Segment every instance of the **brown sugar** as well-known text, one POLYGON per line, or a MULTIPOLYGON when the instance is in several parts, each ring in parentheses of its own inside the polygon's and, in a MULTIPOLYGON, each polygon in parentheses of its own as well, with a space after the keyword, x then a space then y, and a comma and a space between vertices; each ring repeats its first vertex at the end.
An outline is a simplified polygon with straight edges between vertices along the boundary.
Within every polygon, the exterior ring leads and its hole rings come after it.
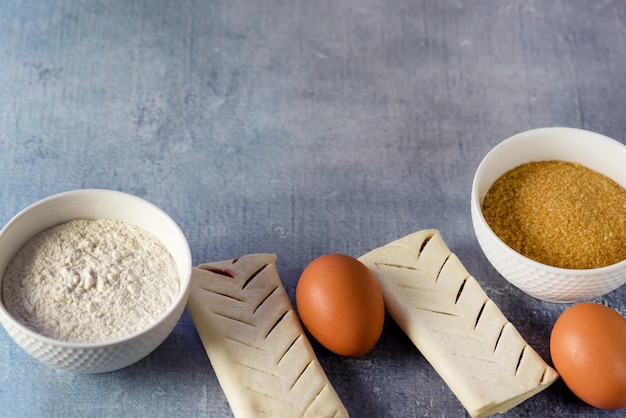
POLYGON ((555 160, 534 162, 523 164, 502 175, 490 188, 485 197, 482 208, 486 221, 498 237, 514 250, 529 258, 547 265, 571 269, 589 269, 610 265, 626 259, 626 189, 602 174, 576 163, 555 160))

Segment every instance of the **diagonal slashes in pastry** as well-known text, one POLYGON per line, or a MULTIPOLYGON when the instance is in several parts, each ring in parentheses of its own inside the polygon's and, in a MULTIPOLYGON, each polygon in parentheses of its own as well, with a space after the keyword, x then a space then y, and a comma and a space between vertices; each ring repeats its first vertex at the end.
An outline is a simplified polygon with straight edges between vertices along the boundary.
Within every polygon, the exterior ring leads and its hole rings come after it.
POLYGON ((425 230, 413 233, 372 251, 359 258, 376 276, 383 292, 386 308, 389 313, 442 378, 472 417, 483 417, 496 413, 503 413, 551 385, 559 376, 527 343, 456 257, 448 248, 437 230, 425 230))
POLYGON ((265 416, 272 417, 347 417, 348 413, 319 363, 280 280, 276 267, 276 256, 272 254, 252 254, 236 259, 203 264, 192 270, 190 295, 187 307, 215 372, 235 417, 265 416))

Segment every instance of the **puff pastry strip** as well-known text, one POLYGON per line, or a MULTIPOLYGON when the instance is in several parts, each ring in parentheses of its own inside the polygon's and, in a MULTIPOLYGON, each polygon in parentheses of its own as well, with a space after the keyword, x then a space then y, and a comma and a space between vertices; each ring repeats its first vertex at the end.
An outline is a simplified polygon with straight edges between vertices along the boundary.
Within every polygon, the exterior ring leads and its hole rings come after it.
POLYGON ((359 258, 376 276, 381 286, 387 310, 473 417, 483 417, 506 411, 546 388, 558 378, 558 374, 527 343, 456 257, 448 248, 437 230, 424 230, 411 234, 372 251, 359 258))
POLYGON ((347 417, 348 413, 326 375, 305 335, 276 269, 276 256, 272 254, 251 254, 238 259, 202 264, 192 271, 190 295, 187 307, 218 379, 235 417, 347 417))

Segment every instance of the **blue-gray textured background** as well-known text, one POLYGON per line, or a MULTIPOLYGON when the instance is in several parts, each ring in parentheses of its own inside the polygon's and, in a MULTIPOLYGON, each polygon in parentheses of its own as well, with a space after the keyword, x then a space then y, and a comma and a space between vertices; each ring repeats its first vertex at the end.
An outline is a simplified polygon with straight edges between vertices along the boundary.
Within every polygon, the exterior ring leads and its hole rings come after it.
MULTIPOLYGON (((30 203, 54 193, 79 188, 109 188, 132 193, 159 205, 179 223, 189 241, 195 264, 259 252, 277 253, 279 273, 293 301, 297 278, 307 263, 322 253, 341 252, 356 256, 418 229, 435 228, 527 340, 549 361, 548 339, 552 324, 564 307, 533 300, 505 282, 485 260, 471 228, 469 196, 474 169, 492 146, 517 132, 544 126, 571 126, 600 132, 622 142, 626 141, 626 3, 622 0, 497 1, 359 0, 332 1, 278 0, 136 0, 0 0, 0 225, 30 203)), ((78 375, 54 371, 33 361, 0 330, 0 416, 190 416, 227 416, 231 413, 187 313, 170 337, 151 355, 127 369, 103 375, 78 375)), ((378 345, 366 356, 353 359, 341 358, 314 346, 340 396, 354 417, 464 416, 464 410, 439 377, 390 320, 378 345)), ((511 411, 507 416, 620 416, 583 405, 560 382, 511 411)), ((598 300, 626 313, 624 288, 598 300)))

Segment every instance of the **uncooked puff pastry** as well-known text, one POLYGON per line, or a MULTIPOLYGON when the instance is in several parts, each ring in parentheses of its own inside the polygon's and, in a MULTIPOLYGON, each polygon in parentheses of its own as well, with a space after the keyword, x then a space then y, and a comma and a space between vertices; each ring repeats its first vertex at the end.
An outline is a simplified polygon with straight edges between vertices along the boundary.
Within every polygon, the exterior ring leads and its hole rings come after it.
POLYGON ((456 256, 450 252, 437 230, 424 230, 411 234, 372 251, 358 258, 375 274, 382 288, 386 309, 445 382, 473 417, 484 417, 496 413, 503 413, 551 385, 558 377, 557 372, 544 362, 534 349, 528 345, 516 329, 505 317, 493 301, 489 299, 479 284, 468 272, 456 256))
POLYGON ((213 367, 235 417, 347 417, 348 413, 328 379, 307 338, 276 270, 276 256, 272 254, 251 254, 237 259, 203 264, 193 269, 189 299, 187 307, 213 367))

